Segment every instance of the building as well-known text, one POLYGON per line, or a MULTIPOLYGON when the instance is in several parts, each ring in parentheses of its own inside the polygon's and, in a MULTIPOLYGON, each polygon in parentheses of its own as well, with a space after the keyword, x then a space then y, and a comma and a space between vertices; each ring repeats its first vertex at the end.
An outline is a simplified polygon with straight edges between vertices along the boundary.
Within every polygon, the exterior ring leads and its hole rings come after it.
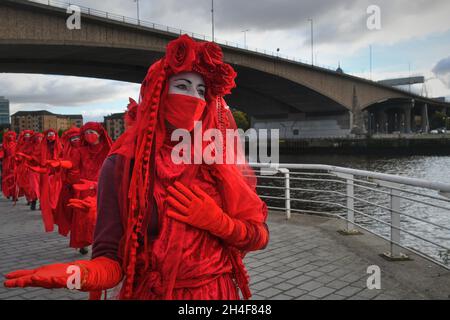
POLYGON ((0 96, 0 128, 6 128, 10 126, 10 105, 9 100, 2 96, 0 96))
POLYGON ((115 113, 104 117, 104 124, 107 131, 110 137, 114 140, 118 139, 124 132, 125 130, 124 117, 124 113, 115 113))
POLYGON ((64 116, 69 118, 70 120, 71 125, 75 125, 76 127, 80 128, 82 127, 84 123, 83 122, 83 116, 81 115, 64 115, 64 116))
POLYGON ((83 123, 83 117, 80 115, 67 115, 55 114, 45 110, 38 111, 21 111, 17 112, 11 116, 11 126, 13 130, 19 133, 24 130, 32 130, 42 132, 51 128, 57 131, 64 131, 68 129, 73 126, 81 127, 83 123))

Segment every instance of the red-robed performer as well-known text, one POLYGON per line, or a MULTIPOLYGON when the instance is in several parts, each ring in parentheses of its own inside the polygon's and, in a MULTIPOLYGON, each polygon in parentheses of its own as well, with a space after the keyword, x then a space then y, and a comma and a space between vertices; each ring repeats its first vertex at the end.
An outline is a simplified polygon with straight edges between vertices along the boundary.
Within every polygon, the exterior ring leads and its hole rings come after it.
POLYGON ((74 190, 74 196, 69 201, 68 207, 74 208, 71 221, 70 247, 80 249, 80 253, 87 254, 87 247, 93 243, 95 224, 97 216, 96 200, 97 196, 97 184, 101 168, 104 161, 109 154, 112 142, 108 134, 104 128, 100 123, 88 122, 80 129, 81 145, 71 159, 73 167, 69 170, 74 190))
POLYGON ((16 167, 15 159, 15 155, 17 143, 16 140, 18 135, 13 131, 7 131, 3 137, 3 148, 4 156, 2 164, 2 190, 3 194, 6 198, 11 199, 15 201, 16 188, 15 173, 15 165, 16 167))
POLYGON ((33 159, 29 164, 29 168, 35 172, 40 174, 39 183, 39 193, 40 207, 44 224, 45 232, 52 232, 54 229, 54 216, 61 189, 61 172, 59 168, 54 168, 49 164, 53 161, 62 159, 62 147, 57 132, 53 129, 48 129, 43 134, 43 138, 38 147, 33 155, 33 159))
POLYGON ((36 134, 31 130, 25 130, 20 133, 16 150, 16 179, 18 188, 16 191, 18 192, 17 196, 20 197, 24 195, 31 209, 35 210, 38 197, 36 191, 35 178, 31 176, 35 176, 38 174, 29 169, 28 163, 32 158, 34 152, 35 146, 35 142, 32 137, 36 134))
POLYGON ((72 163, 75 159, 79 159, 79 155, 78 151, 81 146, 80 128, 73 127, 63 133, 61 139, 63 147, 62 156, 62 160, 57 160, 49 163, 55 168, 60 167, 61 169, 61 180, 62 186, 55 214, 55 223, 58 227, 58 231, 62 236, 67 236, 70 232, 73 215, 73 208, 68 206, 70 199, 75 197, 75 192, 73 188, 73 184, 76 183, 79 178, 79 172, 76 170, 71 170, 73 165, 72 163))
MULTIPOLYGON (((67 268, 74 264, 80 266, 83 291, 97 291, 115 287, 123 279, 119 299, 239 299, 239 288, 244 299, 250 298, 249 279, 242 261, 247 252, 264 248, 268 244, 269 232, 266 224, 267 208, 255 191, 255 177, 247 164, 175 164, 171 155, 176 143, 170 140, 174 129, 193 130, 195 120, 201 120, 203 129, 218 129, 225 137, 225 129, 236 129, 234 120, 222 97, 234 87, 235 71, 223 62, 221 48, 211 42, 197 43, 186 35, 168 44, 166 56, 151 66, 142 86, 136 122, 127 132, 122 144, 116 144, 103 166, 98 187, 98 217, 91 261, 79 261, 72 263, 51 265, 32 270, 20 270, 7 275, 6 287, 39 286, 53 288, 66 287, 67 268)), ((233 151, 229 145, 223 150, 223 155, 233 151)))

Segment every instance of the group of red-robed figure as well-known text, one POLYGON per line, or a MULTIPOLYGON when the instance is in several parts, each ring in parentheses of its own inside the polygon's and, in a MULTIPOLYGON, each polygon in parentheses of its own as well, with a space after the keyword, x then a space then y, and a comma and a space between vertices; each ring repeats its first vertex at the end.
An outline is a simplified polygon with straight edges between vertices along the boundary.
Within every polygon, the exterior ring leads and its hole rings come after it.
POLYGON ((20 133, 18 139, 15 131, 9 131, 4 134, 3 144, 0 150, 0 158, 2 162, 2 191, 5 197, 15 202, 21 197, 25 197, 32 210, 36 210, 36 203, 39 199, 45 231, 51 233, 54 229, 54 225, 58 225, 58 232, 64 236, 70 235, 70 247, 81 249, 80 253, 87 253, 86 247, 92 244, 96 218, 96 188, 100 169, 111 148, 112 142, 106 131, 100 123, 90 122, 79 128, 74 127, 64 132, 60 138, 55 130, 51 129, 41 133, 30 130, 25 130, 20 133))

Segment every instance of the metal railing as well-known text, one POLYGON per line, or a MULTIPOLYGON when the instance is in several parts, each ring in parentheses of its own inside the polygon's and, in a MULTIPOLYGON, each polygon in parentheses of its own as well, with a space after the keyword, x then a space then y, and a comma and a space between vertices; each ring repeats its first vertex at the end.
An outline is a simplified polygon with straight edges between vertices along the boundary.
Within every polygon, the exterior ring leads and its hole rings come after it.
POLYGON ((389 251, 383 254, 390 260, 401 260, 408 259, 407 255, 401 252, 403 247, 450 270, 450 184, 400 176, 326 165, 292 164, 250 164, 256 170, 258 192, 271 210, 285 211, 288 220, 295 213, 317 214, 336 217, 346 222, 343 232, 347 234, 358 234, 361 229, 389 241, 390 246, 389 251))
MULTIPOLYGON (((124 23, 135 25, 144 28, 172 33, 175 35, 187 34, 193 38, 205 41, 212 41, 212 37, 205 35, 188 31, 181 29, 139 19, 133 18, 87 7, 81 6, 75 3, 72 3, 55 0, 27 0, 30 2, 46 5, 66 10, 71 5, 77 5, 83 14, 102 18, 124 23)), ((240 44, 232 41, 229 41, 215 37, 214 42, 227 46, 249 51, 295 62, 311 65, 311 62, 292 56, 281 54, 277 52, 265 49, 258 48, 240 44)), ((314 67, 335 71, 334 67, 314 63, 314 67)), ((346 72, 346 74, 361 78, 364 78, 359 75, 354 73, 346 72)), ((367 77, 363 79, 369 80, 367 77)))

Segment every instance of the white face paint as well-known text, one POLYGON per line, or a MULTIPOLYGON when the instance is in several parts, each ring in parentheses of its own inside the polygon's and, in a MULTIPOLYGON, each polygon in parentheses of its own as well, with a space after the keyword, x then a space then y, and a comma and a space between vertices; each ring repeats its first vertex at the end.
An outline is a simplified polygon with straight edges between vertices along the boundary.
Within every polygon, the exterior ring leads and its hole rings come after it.
POLYGON ((171 76, 169 79, 169 94, 178 94, 190 96, 205 100, 206 88, 205 83, 201 75, 197 73, 191 72, 184 72, 171 76))

